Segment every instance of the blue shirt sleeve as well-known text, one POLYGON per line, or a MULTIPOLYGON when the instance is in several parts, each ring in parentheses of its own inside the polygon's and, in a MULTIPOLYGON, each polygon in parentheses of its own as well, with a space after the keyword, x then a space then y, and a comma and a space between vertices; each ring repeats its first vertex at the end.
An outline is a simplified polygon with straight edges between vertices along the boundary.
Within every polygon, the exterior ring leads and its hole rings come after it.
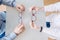
POLYGON ((2 0, 2 4, 9 6, 15 7, 16 5, 16 0, 2 0))
POLYGON ((17 35, 13 32, 7 36, 1 39, 4 40, 14 40, 15 39, 17 35))

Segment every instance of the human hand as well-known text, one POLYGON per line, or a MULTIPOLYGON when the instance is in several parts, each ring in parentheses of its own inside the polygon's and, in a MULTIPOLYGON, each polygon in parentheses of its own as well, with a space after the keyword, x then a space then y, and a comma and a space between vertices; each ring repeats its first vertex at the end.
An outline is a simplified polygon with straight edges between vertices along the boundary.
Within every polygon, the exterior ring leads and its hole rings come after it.
POLYGON ((30 22, 30 26, 32 29, 39 30, 39 28, 34 22, 30 22))
POLYGON ((21 13, 25 11, 25 9, 24 5, 20 4, 22 5, 17 5, 16 8, 20 13, 21 11, 21 13))
POLYGON ((35 30, 39 30, 41 33, 43 29, 42 25, 41 27, 39 27, 34 23, 34 22, 30 22, 30 27, 35 30))
POLYGON ((44 7, 42 7, 32 6, 30 9, 30 11, 35 10, 36 11, 40 11, 38 10, 43 11, 44 11, 44 7))
POLYGON ((2 4, 1 6, 0 4, 0 12, 6 11, 6 6, 2 4))
POLYGON ((31 12, 33 10, 38 11, 39 9, 40 8, 36 6, 32 6, 30 9, 31 12))
POLYGON ((25 29, 25 28, 23 24, 21 26, 20 24, 14 29, 14 33, 17 35, 18 35, 26 30, 25 29))

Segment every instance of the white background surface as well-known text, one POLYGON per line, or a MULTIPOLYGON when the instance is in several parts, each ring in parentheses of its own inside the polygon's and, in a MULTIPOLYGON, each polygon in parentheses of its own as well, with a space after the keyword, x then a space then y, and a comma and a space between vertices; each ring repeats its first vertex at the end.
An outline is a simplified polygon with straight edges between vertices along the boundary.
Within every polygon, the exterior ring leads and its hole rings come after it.
MULTIPOLYGON (((39 31, 32 30, 29 25, 29 23, 31 19, 31 12, 29 12, 29 8, 34 5, 42 7, 43 5, 43 0, 15 0, 18 2, 16 3, 23 4, 24 4, 26 8, 26 10, 24 14, 23 15, 23 21, 26 28, 25 32, 24 33, 19 35, 15 40, 49 40, 47 39, 49 35, 44 33, 40 33, 39 31)), ((12 31, 18 24, 18 10, 17 12, 15 8, 7 7, 7 13, 8 11, 7 16, 7 23, 6 27, 7 25, 6 29, 7 33, 6 32, 7 35, 12 32, 12 31)), ((40 26, 44 26, 45 19, 44 16, 45 18, 45 13, 43 12, 41 12, 37 14, 38 19, 38 23, 40 26)))

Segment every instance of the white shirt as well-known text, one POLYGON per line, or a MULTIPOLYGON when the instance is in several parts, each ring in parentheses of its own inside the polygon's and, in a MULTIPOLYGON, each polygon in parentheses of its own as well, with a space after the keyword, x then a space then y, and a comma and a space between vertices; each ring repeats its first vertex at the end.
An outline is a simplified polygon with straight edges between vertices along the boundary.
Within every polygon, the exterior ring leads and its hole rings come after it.
POLYGON ((50 12, 59 10, 57 11, 60 11, 60 2, 56 2, 58 3, 51 4, 46 6, 44 6, 44 10, 45 12, 49 11, 50 12))

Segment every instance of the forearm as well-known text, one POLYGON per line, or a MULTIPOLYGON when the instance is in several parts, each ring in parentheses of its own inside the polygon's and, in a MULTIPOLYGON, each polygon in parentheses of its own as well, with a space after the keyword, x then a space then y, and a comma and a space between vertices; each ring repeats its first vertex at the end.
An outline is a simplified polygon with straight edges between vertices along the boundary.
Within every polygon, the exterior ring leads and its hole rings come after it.
POLYGON ((56 2, 58 3, 48 5, 46 6, 40 7, 39 10, 42 10, 46 12, 54 12, 52 13, 57 12, 55 13, 60 12, 60 2, 56 2))
POLYGON ((15 39, 17 35, 13 32, 7 36, 2 39, 4 40, 14 40, 15 39))
POLYGON ((16 7, 16 1, 14 0, 2 0, 2 4, 13 7, 16 7))
POLYGON ((46 6, 44 6, 44 11, 47 12, 55 12, 60 11, 60 2, 57 2, 57 3, 46 6))

